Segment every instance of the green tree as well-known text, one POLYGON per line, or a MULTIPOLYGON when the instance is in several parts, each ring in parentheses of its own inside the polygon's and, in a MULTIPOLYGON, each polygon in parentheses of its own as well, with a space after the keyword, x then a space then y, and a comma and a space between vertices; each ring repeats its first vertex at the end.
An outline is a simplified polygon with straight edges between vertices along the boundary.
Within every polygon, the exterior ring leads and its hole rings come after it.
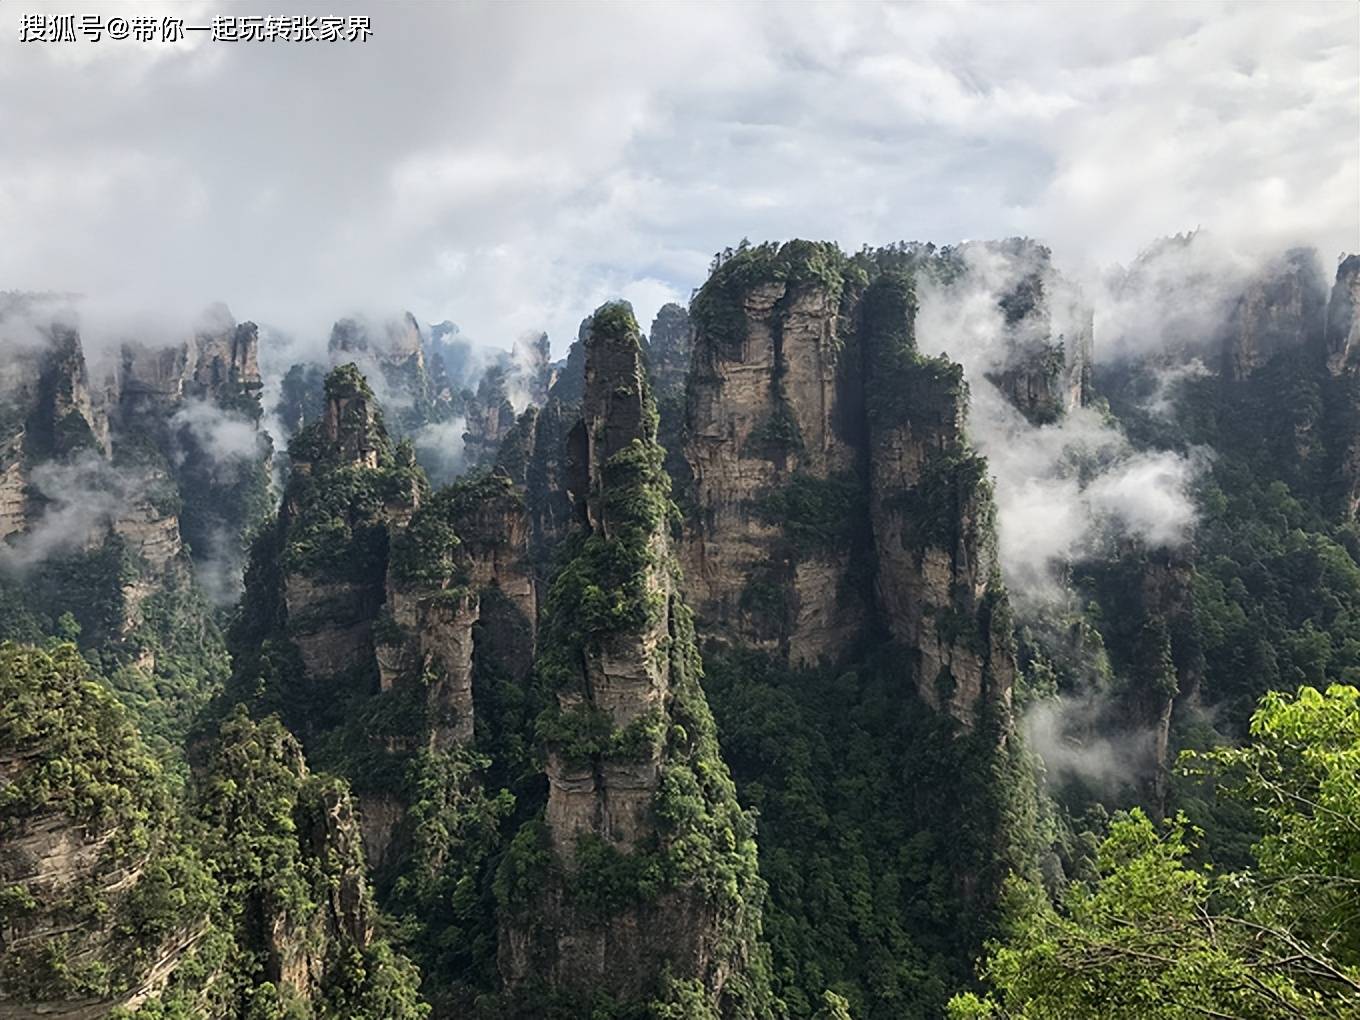
POLYGON ((1229 795, 1244 798, 1259 815, 1265 835, 1254 849, 1256 865, 1241 873, 1217 876, 1210 866, 1189 866, 1191 830, 1181 817, 1159 827, 1137 810, 1115 821, 1098 853, 1096 880, 1071 886, 1055 908, 1030 887, 1010 886, 1012 924, 1003 941, 992 944, 980 971, 993 990, 986 998, 967 992, 949 1003, 952 1020, 1093 1018, 1159 1020, 1205 1017, 1263 1020, 1290 1017, 1343 1018, 1360 1013, 1360 690, 1334 685, 1325 693, 1304 687, 1296 697, 1268 694, 1251 720, 1251 744, 1189 757, 1187 768, 1211 772, 1229 795))

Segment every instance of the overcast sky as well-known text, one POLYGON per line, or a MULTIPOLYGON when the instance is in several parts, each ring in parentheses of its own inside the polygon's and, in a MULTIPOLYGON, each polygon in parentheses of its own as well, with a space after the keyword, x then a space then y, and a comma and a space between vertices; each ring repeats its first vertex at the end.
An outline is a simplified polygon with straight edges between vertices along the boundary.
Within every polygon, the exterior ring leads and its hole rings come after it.
POLYGON ((89 3, 0 0, 0 289, 74 289, 118 302, 176 310, 225 299, 235 314, 324 340, 330 321, 352 310, 410 309, 425 322, 450 317, 475 339, 506 347, 519 331, 548 328, 560 355, 581 317, 606 298, 629 297, 645 321, 665 299, 687 300, 715 251, 742 238, 829 238, 851 248, 906 238, 943 242, 1026 233, 1047 240, 1064 261, 1125 261, 1154 236, 1202 226, 1247 245, 1316 244, 1327 262, 1360 246, 1360 4, 1061 4, 838 6, 353 3, 89 3), (176 13, 194 25, 226 13, 370 14, 374 37, 366 43, 19 43, 19 16, 25 13, 176 13))

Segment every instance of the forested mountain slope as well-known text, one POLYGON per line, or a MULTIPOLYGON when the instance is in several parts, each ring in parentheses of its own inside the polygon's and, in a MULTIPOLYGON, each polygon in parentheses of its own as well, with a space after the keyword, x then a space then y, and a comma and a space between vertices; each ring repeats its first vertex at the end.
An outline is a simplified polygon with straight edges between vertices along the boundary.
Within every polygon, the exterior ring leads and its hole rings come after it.
POLYGON ((1077 284, 1036 241, 898 246, 852 253, 802 240, 725 250, 687 308, 665 305, 645 337, 626 303, 601 305, 556 365, 541 334, 499 357, 474 355, 450 322, 340 320, 323 365, 294 365, 268 387, 260 372, 260 331, 217 308, 182 343, 87 353, 59 298, 7 294, 0 329, 8 339, 0 390, 0 906, 0 1017, 340 1017, 845 1018, 1350 1015, 1360 983, 1353 885, 1360 624, 1360 257, 1345 258, 1331 282, 1311 251, 1228 265, 1197 234, 1165 240, 1113 277, 1077 284))

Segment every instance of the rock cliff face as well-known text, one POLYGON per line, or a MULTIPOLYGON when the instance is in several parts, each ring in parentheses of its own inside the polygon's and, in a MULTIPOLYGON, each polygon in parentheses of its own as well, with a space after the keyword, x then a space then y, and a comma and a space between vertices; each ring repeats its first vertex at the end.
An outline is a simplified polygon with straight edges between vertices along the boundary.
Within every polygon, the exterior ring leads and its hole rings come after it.
POLYGON ((1338 395, 1335 401, 1342 411, 1333 415, 1335 434, 1333 444, 1337 452, 1334 458, 1342 503, 1352 518, 1360 511, 1360 410, 1360 329, 1360 255, 1350 255, 1340 263, 1327 307, 1324 340, 1328 368, 1338 395))
POLYGON ((412 401, 427 396, 425 385, 427 381, 423 338, 414 316, 407 312, 399 317, 377 324, 354 318, 343 319, 334 324, 328 346, 329 355, 333 365, 354 362, 369 374, 376 368, 379 373, 374 385, 392 387, 391 397, 412 401))
POLYGON ((512 403, 518 411, 530 406, 542 406, 546 401, 555 376, 550 360, 550 343, 548 335, 542 332, 525 334, 517 338, 512 345, 510 379, 512 403))
POLYGON ((407 514, 417 495, 396 478, 380 499, 358 499, 364 483, 379 475, 380 465, 391 468, 394 455, 373 395, 355 366, 348 364, 330 375, 325 382, 326 402, 323 419, 300 434, 290 447, 293 471, 280 522, 293 551, 285 553, 281 592, 290 635, 299 652, 310 685, 324 685, 346 671, 363 670, 372 660, 371 624, 383 597, 382 559, 386 536, 387 502, 397 505, 399 514, 407 514), (333 491, 341 516, 333 518, 324 502, 333 491), (342 524, 348 534, 326 535, 325 528, 332 521, 342 524), (343 547, 346 536, 364 542, 364 551, 343 547), (328 541, 340 547, 323 548, 328 541))
POLYGON ((118 384, 123 413, 135 413, 146 403, 163 412, 167 406, 188 399, 212 399, 225 405, 257 396, 263 386, 258 361, 258 329, 253 322, 237 323, 225 305, 216 304, 204 313, 191 338, 177 345, 151 348, 138 344, 128 344, 123 347, 118 384))
POLYGON ((1230 381, 1245 380, 1279 353, 1320 348, 1322 344, 1327 296, 1316 254, 1312 249, 1295 249, 1286 253, 1282 258, 1263 267, 1247 284, 1233 311, 1223 354, 1223 376, 1230 381))
MULTIPOLYGON (((615 507, 621 498, 639 501, 654 497, 649 493, 621 493, 615 476, 606 481, 606 471, 617 477, 622 460, 645 455, 641 444, 655 442, 654 423, 646 430, 644 414, 655 413, 649 405, 639 358, 638 337, 622 322, 602 322, 598 313, 587 347, 586 385, 580 420, 586 439, 586 515, 590 534, 620 547, 629 539, 642 545, 637 558, 641 576, 624 579, 650 602, 667 604, 674 593, 667 567, 667 537, 659 526, 644 535, 635 535, 637 506, 615 507)), ((659 779, 659 746, 635 761, 576 764, 551 751, 547 771, 549 781, 548 824, 556 851, 568 859, 581 833, 599 833, 609 844, 630 851, 650 828, 646 815, 659 779)), ((568 715, 591 708, 603 711, 614 729, 623 730, 637 721, 662 712, 669 685, 668 662, 657 653, 669 632, 669 610, 649 613, 644 625, 601 638, 598 648, 586 647, 583 684, 559 692, 560 709, 568 715)))
POLYGON ((253 322, 237 323, 225 305, 217 304, 203 313, 188 340, 164 348, 125 343, 109 395, 116 458, 136 462, 142 471, 162 476, 160 487, 179 491, 177 525, 191 552, 201 585, 213 601, 224 604, 238 596, 247 537, 261 524, 269 508, 272 446, 259 425, 263 384, 258 363, 259 331, 253 322))
POLYGON ((297 741, 275 722, 256 723, 239 714, 225 722, 208 773, 227 786, 208 789, 203 807, 210 827, 237 830, 212 832, 222 843, 215 851, 217 871, 240 884, 242 901, 231 909, 237 941, 257 955, 261 967, 254 980, 274 985, 283 1000, 313 1007, 334 990, 336 961, 347 952, 364 953, 373 939, 373 909, 358 823, 351 796, 343 783, 310 773, 297 741), (273 843, 273 874, 252 882, 242 865, 259 844, 273 843), (277 799, 270 808, 252 816, 235 789, 249 784, 277 799))
MULTIPOLYGON (((0 441, 13 441, 22 433, 22 443, 14 449, 31 463, 50 458, 68 457, 88 448, 106 456, 109 451, 109 421, 102 404, 94 399, 89 386, 87 368, 79 336, 73 328, 53 321, 14 345, 0 368, 0 441)), ((6 326, 0 319, 0 338, 6 326)))
POLYGON ((867 619, 860 597, 840 584, 850 571, 849 542, 804 543, 801 548, 788 540, 782 510, 803 492, 825 493, 834 503, 838 490, 859 490, 860 451, 854 446, 862 403, 858 364, 845 350, 853 329, 852 307, 842 307, 842 279, 834 272, 816 275, 812 253, 793 250, 777 253, 767 273, 739 274, 742 264, 758 256, 743 254, 717 272, 694 302, 697 327, 688 395, 686 459, 692 472, 695 524, 683 551, 687 584, 701 620, 745 642, 781 654, 795 663, 833 658, 854 641, 867 619))
MULTIPOLYGON (((344 739, 365 749, 361 754, 396 765, 426 750, 441 753, 472 746, 476 716, 475 675, 486 669, 510 683, 523 683, 533 660, 538 595, 530 558, 531 525, 522 493, 504 470, 476 476, 431 492, 407 442, 393 445, 374 394, 355 364, 336 369, 325 381, 326 409, 320 421, 303 429, 290 444, 293 473, 274 535, 282 550, 276 589, 267 580, 275 547, 261 547, 255 560, 265 587, 252 601, 280 601, 284 632, 297 652, 301 668, 287 721, 308 741, 344 739), (366 727, 368 712, 385 720, 384 726, 366 727), (337 710, 340 696, 350 700, 347 712, 337 710)), ((363 836, 372 859, 384 862, 405 817, 407 792, 400 781, 365 772, 351 774, 360 799, 363 836)), ((265 614, 264 633, 276 633, 278 624, 265 614)))
POLYGON ((644 347, 644 357, 653 391, 658 402, 670 398, 683 396, 686 378, 688 374, 693 343, 693 327, 687 310, 675 303, 667 303, 659 309, 653 322, 644 347))
POLYGON ((514 682, 522 682, 532 664, 537 616, 536 588, 530 565, 530 528, 522 497, 507 475, 497 473, 435 494, 415 512, 407 528, 394 530, 386 581, 388 621, 379 635, 377 650, 381 685, 386 690, 402 684, 426 686, 428 741, 438 751, 471 744, 475 718, 473 675, 479 665, 492 665, 514 682))
POLYGON ((871 284, 865 295, 863 316, 866 362, 870 367, 869 410, 870 515, 876 556, 875 591, 877 609, 888 633, 912 663, 918 692, 928 704, 945 710, 968 725, 984 707, 1008 719, 1015 668, 1010 621, 995 554, 994 520, 985 462, 970 450, 964 432, 968 396, 961 368, 943 359, 922 359, 913 348, 915 306, 909 278, 886 273, 871 284))
POLYGON ((960 248, 966 267, 964 285, 972 275, 998 274, 1009 282, 997 305, 1002 317, 1001 349, 990 354, 992 364, 986 375, 1030 422, 1042 425, 1058 420, 1067 412, 1087 403, 1092 383, 1093 312, 1076 287, 1053 268, 1049 249, 1027 239, 1016 238, 1005 241, 965 245, 960 248))
POLYGON ((505 438, 515 423, 516 416, 511 402, 506 370, 503 366, 494 365, 489 368, 478 385, 476 392, 466 403, 466 431, 463 437, 465 458, 468 465, 481 468, 493 463, 505 438))
POLYGON ((1330 370, 1335 374, 1354 368, 1360 355, 1360 255, 1350 255, 1340 263, 1327 308, 1325 332, 1325 342, 1330 370))
POLYGON ((53 597, 65 604, 54 607, 54 615, 70 609, 86 631, 86 642, 131 659, 149 670, 156 665, 152 644, 164 642, 142 632, 147 599, 174 591, 187 595, 193 584, 182 532, 183 494, 192 490, 187 459, 172 438, 169 422, 187 399, 215 395, 248 396, 258 388, 253 326, 241 329, 230 323, 219 333, 200 332, 194 340, 164 352, 164 361, 175 369, 154 385, 126 373, 105 393, 92 393, 79 335, 49 310, 53 321, 40 326, 5 364, 0 406, 0 537, 10 538, 23 561, 44 566, 28 583, 41 585, 44 572, 75 569, 87 572, 79 592, 67 586, 53 597), (72 556, 87 560, 84 567, 72 567, 72 556))
POLYGON ((556 691, 556 707, 540 725, 548 740, 548 799, 543 830, 530 826, 515 841, 522 848, 544 840, 546 855, 531 858, 540 869, 502 905, 500 967, 521 1015, 530 1016, 545 998, 583 1004, 603 997, 636 1008, 689 993, 724 1015, 759 1015, 766 990, 746 972, 758 933, 761 887, 755 872, 753 832, 738 808, 698 681, 698 663, 689 616, 676 588, 668 529, 670 507, 656 434, 656 412, 645 381, 637 326, 627 305, 605 305, 594 314, 586 344, 585 387, 578 426, 584 529, 576 557, 561 569, 548 595, 538 672, 556 691), (624 874, 656 874, 657 882, 630 885, 609 900, 592 900, 596 869, 610 861, 624 874), (735 826, 736 844, 722 844, 701 817, 726 817, 735 826), (717 875, 730 875, 721 892, 712 884, 717 875))
POLYGON ((23 530, 28 519, 28 501, 22 456, 24 433, 21 429, 5 440, 0 447, 0 491, 0 541, 23 530))
MULTIPOLYGON (((717 270, 694 301, 695 351, 689 383, 685 454, 693 479, 684 553, 685 579, 706 634, 755 645, 795 664, 837 659, 878 634, 888 634, 906 650, 921 697, 969 724, 985 705, 1007 717, 1014 667, 1007 613, 994 558, 990 495, 982 462, 972 454, 963 432, 966 396, 959 367, 915 352, 913 273, 931 271, 929 259, 914 250, 848 259, 831 246, 792 242, 740 252, 717 270)), ((1054 413, 1081 399, 1085 354, 1071 375, 1065 361, 1041 391, 1056 400, 1054 413)), ((1032 320, 1043 305, 1034 300, 1016 313, 1016 322, 1032 320)))
MULTIPOLYGON (((109 420, 93 399, 88 386, 86 365, 78 335, 68 327, 52 323, 34 330, 28 318, 8 322, 0 315, 0 337, 8 348, 0 368, 0 540, 25 530, 40 511, 28 494, 32 468, 45 460, 75 457, 86 449, 102 457, 109 453, 109 420), (23 330, 10 338, 7 330, 23 330)), ((24 306, 29 315, 35 311, 24 306)))
POLYGON ((188 896, 178 918, 153 917, 147 907, 165 885, 164 871, 173 843, 162 777, 109 694, 89 679, 88 669, 72 645, 45 652, 0 643, 0 683, 7 709, 0 716, 0 781, 8 802, 0 832, 0 887, 6 892, 0 910, 0 1016, 8 1020, 34 1020, 41 1016, 104 1018, 116 1005, 136 1006, 161 989, 182 958, 201 938, 209 921, 201 905, 188 896))

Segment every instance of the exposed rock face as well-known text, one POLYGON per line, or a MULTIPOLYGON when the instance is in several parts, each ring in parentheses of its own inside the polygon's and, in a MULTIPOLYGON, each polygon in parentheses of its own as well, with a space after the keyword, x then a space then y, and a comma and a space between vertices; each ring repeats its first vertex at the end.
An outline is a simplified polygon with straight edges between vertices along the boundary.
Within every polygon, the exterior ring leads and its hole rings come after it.
POLYGON ((329 581, 298 574, 289 574, 285 580, 284 594, 293 641, 297 645, 308 675, 319 682, 365 662, 368 656, 372 615, 379 599, 372 585, 343 581, 329 581))
POLYGON ((1141 601, 1146 620, 1136 668, 1155 682, 1140 685, 1133 714, 1140 714, 1149 736, 1145 750, 1148 799, 1160 813, 1165 811, 1174 760, 1170 749, 1170 725, 1173 711, 1196 706, 1204 670, 1204 658, 1199 639, 1193 596, 1193 564, 1187 554, 1160 549, 1148 561, 1142 572, 1141 601))
POLYGON ((323 421, 326 438, 344 463, 354 466, 376 469, 378 465, 378 413, 372 394, 353 377, 353 373, 337 374, 328 379, 326 393, 327 401, 323 421))
POLYGON ((1014 282, 998 303, 1003 322, 1002 348, 994 356, 997 362, 985 375, 1031 423, 1044 424, 1058 420, 1067 412, 1086 403, 1091 390, 1093 327, 1093 312, 1074 285, 1054 270, 1048 249, 1024 238, 962 247, 965 255, 985 273, 999 271, 1014 282))
POLYGON ((568 409, 555 397, 550 397, 544 407, 533 416, 532 443, 527 452, 524 481, 531 525, 531 547, 534 561, 545 569, 554 550, 577 521, 577 496, 583 494, 581 485, 572 483, 567 451, 568 434, 575 421, 574 412, 568 409))
POLYGON ((253 322, 237 323, 225 305, 217 304, 202 314, 190 338, 164 348, 125 343, 109 393, 115 455, 141 462, 145 470, 164 475, 164 487, 180 491, 178 525, 199 569, 199 579, 213 600, 223 604, 238 595, 247 539, 263 521, 269 505, 272 446, 260 427, 262 382, 258 361, 259 331, 253 322))
POLYGON ((1335 423, 1329 432, 1336 454, 1334 459, 1342 503, 1352 518, 1360 511, 1360 409, 1360 339, 1360 255, 1349 255, 1340 262, 1327 309, 1324 339, 1328 368, 1334 380, 1334 403, 1341 410, 1333 416, 1335 423))
POLYGON ((8 894, 0 913, 0 1017, 11 1020, 106 1017, 119 1004, 134 1008, 160 988, 208 923, 190 900, 168 932, 131 926, 143 884, 161 861, 168 835, 164 794, 155 787, 161 781, 117 705, 87 676, 87 667, 72 645, 43 651, 0 643, 0 683, 9 712, 0 723, 0 782, 9 797, 6 815, 0 822, 0 884, 8 894), (18 706, 25 700, 42 705, 42 712, 24 712, 18 706), (102 746, 78 746, 91 743, 97 733, 102 746))
POLYGON ((227 405, 237 396, 257 397, 263 385, 258 362, 258 329, 252 321, 237 324, 225 305, 217 304, 206 311, 192 337, 179 345, 157 348, 134 344, 124 345, 118 386, 125 413, 166 408, 187 399, 212 399, 227 405))
POLYGON ((1340 264, 1327 308, 1325 339, 1329 367, 1334 374, 1354 369, 1360 356, 1360 255, 1348 255, 1340 264))
MULTIPOLYGON (((607 541, 623 542, 625 523, 615 520, 605 473, 612 459, 627 452, 634 441, 650 440, 643 420, 649 409, 636 336, 623 329, 597 324, 587 345, 586 386, 581 415, 586 437, 587 497, 585 501, 589 530, 607 541)), ((549 782, 548 823, 554 846, 561 857, 568 860, 581 833, 597 833, 619 849, 630 850, 650 829, 645 816, 659 778, 659 747, 653 753, 632 761, 574 764, 551 752, 547 769, 549 782)), ((606 636, 596 651, 587 651, 584 687, 559 693, 562 711, 569 713, 588 706, 606 712, 613 727, 622 730, 650 713, 660 712, 669 688, 665 657, 656 654, 668 632, 667 614, 655 614, 646 626, 606 636)), ((665 572, 666 536, 657 531, 647 537, 649 563, 639 583, 649 595, 668 601, 672 593, 670 578, 665 572)))
POLYGON ((262 920, 265 979, 307 1001, 321 998, 327 987, 327 968, 337 943, 363 951, 373 936, 371 897, 367 882, 361 832, 351 797, 341 784, 307 780, 307 772, 299 754, 296 767, 302 780, 293 813, 298 823, 298 858, 324 878, 324 893, 317 909, 297 914, 261 895, 257 908, 262 920))
POLYGON ((23 462, 21 457, 24 434, 22 430, 0 445, 0 541, 23 530, 26 525, 29 513, 23 462))
MULTIPOLYGON (((72 328, 53 321, 36 329, 5 363, 0 386, 0 536, 22 544, 24 533, 44 532, 38 561, 54 556, 128 553, 132 571, 102 572, 78 603, 99 602, 98 619, 87 619, 79 606, 70 606, 86 628, 86 639, 118 652, 132 652, 143 666, 154 667, 154 660, 126 643, 143 621, 143 605, 149 597, 170 590, 188 591, 191 582, 189 563, 181 533, 179 484, 165 458, 145 451, 143 445, 150 436, 125 414, 115 387, 111 408, 92 394, 80 338, 72 328), (51 532, 56 520, 63 521, 61 534, 51 532)), ((215 340, 205 334, 170 355, 211 347, 215 340)), ((253 350, 234 349, 238 363, 253 365, 253 350)), ((176 404, 157 407, 168 415, 176 404)))
MULTIPOLYGON (((694 504, 684 545, 685 583, 708 635, 761 647, 795 664, 845 656, 863 641, 886 632, 904 649, 922 698, 969 724, 985 706, 1007 720, 1014 666, 1009 620, 994 560, 992 512, 984 465, 968 448, 962 429, 967 400, 960 367, 915 351, 915 303, 910 272, 895 265, 923 258, 914 249, 852 263, 830 246, 793 242, 749 250, 719 268, 693 304, 697 327, 689 390, 685 457, 692 472, 694 504)), ((1076 337, 1072 365, 1059 357, 1056 370, 1040 378, 1017 368, 1014 380, 1032 378, 1055 415, 1085 397, 1088 331, 1076 337)), ((1052 336, 1054 319, 1038 284, 1013 308, 1016 335, 1052 336)))
POLYGON ((683 395, 693 344, 693 328, 688 312, 679 304, 669 303, 660 308, 653 322, 644 349, 644 356, 653 390, 658 401, 683 395))
POLYGON ((1249 282, 1234 311, 1224 352, 1223 373, 1228 380, 1244 380, 1280 352, 1321 346, 1326 306, 1326 285, 1312 249, 1293 249, 1277 262, 1268 266, 1249 282))
POLYGON ((384 381, 401 385, 422 379, 425 371, 423 342, 419 327, 413 315, 408 312, 378 325, 352 318, 342 319, 334 325, 328 347, 333 364, 371 359, 381 368, 384 381))
POLYGON ((916 360, 894 345, 910 333, 912 308, 900 281, 885 277, 872 286, 865 299, 872 309, 866 334, 869 361, 876 366, 869 418, 870 514, 876 556, 875 593, 880 620, 912 662, 918 693, 932 707, 945 709, 967 726, 984 705, 1008 718, 1015 670, 1011 631, 994 550, 994 527, 984 462, 970 451, 963 436, 967 397, 960 367, 941 361, 916 360))
MULTIPOLYGON (((282 549, 276 595, 283 603, 284 630, 296 648, 303 667, 296 698, 316 708, 288 721, 310 741, 354 722, 336 713, 330 692, 344 690, 368 711, 393 712, 387 705, 422 705, 409 725, 353 735, 380 758, 428 749, 439 754, 472 745, 476 723, 475 676, 484 668, 514 684, 524 680, 533 662, 538 595, 530 559, 530 521, 521 492, 503 469, 431 492, 413 458, 409 442, 392 445, 374 395, 354 364, 334 370, 326 380, 327 408, 322 420, 304 428, 289 445, 294 469, 276 533, 282 549)), ((373 860, 390 865, 390 848, 406 813, 405 790, 366 775, 353 775, 360 800, 363 837, 373 860)), ((257 566, 267 570, 273 551, 265 549, 257 566)))
MULTIPOLYGON (((10 445, 13 463, 22 455, 31 464, 43 459, 70 457, 88 448, 106 456, 109 451, 109 420, 102 407, 93 399, 88 382, 86 363, 78 334, 70 327, 53 322, 34 329, 30 325, 24 339, 7 352, 0 370, 0 444, 10 445)), ((0 319, 0 340, 4 339, 5 322, 0 319)))
POLYGON ((570 345, 567 357, 555 366, 555 377, 551 390, 551 396, 556 398, 565 406, 576 407, 581 401, 584 394, 585 378, 586 342, 590 331, 591 317, 587 316, 580 324, 577 337, 570 345))
POLYGON ((859 462, 853 446, 856 396, 846 392, 859 367, 844 354, 851 321, 841 316, 841 290, 836 280, 779 280, 740 286, 717 278, 710 285, 733 289, 723 296, 736 318, 728 336, 717 336, 700 321, 689 384, 686 458, 692 471, 696 524, 683 551, 687 586, 701 619, 748 643, 782 654, 797 664, 835 656, 854 640, 866 621, 862 604, 837 583, 849 570, 849 544, 800 551, 789 548, 780 516, 762 509, 783 492, 840 479, 850 486, 859 462), (765 592, 782 591, 782 605, 772 614, 765 592))
POLYGON ((667 889, 591 910, 574 887, 583 854, 598 852, 625 858, 668 853, 673 841, 687 842, 689 855, 703 856, 709 833, 688 832, 661 789, 663 774, 682 785, 698 766, 717 784, 695 796, 713 799, 709 810, 737 812, 731 782, 710 738, 712 726, 697 680, 693 634, 675 586, 667 524, 667 486, 656 438, 656 414, 642 368, 639 332, 627 305, 605 305, 595 313, 587 339, 582 419, 577 428, 585 536, 579 556, 561 570, 548 598, 540 673, 556 686, 557 711, 548 745, 546 839, 553 861, 548 874, 525 891, 532 908, 503 917, 499 965, 513 995, 533 985, 582 1004, 603 993, 637 1005, 669 994, 658 976, 664 968, 677 981, 697 981, 710 1007, 728 1013, 728 983, 738 983, 758 922, 759 895, 749 831, 739 847, 710 848, 717 862, 730 856, 753 869, 733 887, 735 899, 724 908, 706 894, 694 875, 666 880, 667 889), (603 743, 582 746, 582 729, 597 731, 603 743))
POLYGON ((509 395, 506 370, 503 366, 492 365, 480 381, 476 393, 466 404, 466 431, 463 437, 466 462, 472 467, 485 466, 494 462, 503 441, 515 424, 516 416, 509 395))
POLYGON ((421 607, 418 629, 422 659, 437 679, 430 685, 428 698, 430 743, 437 750, 447 750, 453 746, 470 744, 473 736, 474 713, 472 676, 474 647, 473 628, 480 614, 480 601, 474 593, 459 591, 440 599, 427 601, 421 607))
POLYGON ((393 527, 393 555, 386 572, 386 609, 392 625, 383 627, 376 650, 382 688, 386 690, 401 684, 426 684, 428 713, 428 741, 437 751, 471 743, 475 718, 473 675, 478 663, 486 662, 516 681, 524 679, 532 665, 537 615, 537 595, 529 557, 530 528, 522 497, 505 474, 498 473, 464 487, 438 492, 405 524, 393 527), (444 528, 458 536, 453 548, 433 549, 428 537, 444 533, 444 528), (425 557, 441 562, 439 568, 427 565, 425 557))
MULTIPOLYGON (((374 950, 373 911, 358 820, 348 787, 341 779, 310 773, 297 740, 274 717, 255 722, 240 708, 225 719, 211 748, 199 809, 205 832, 205 853, 229 894, 220 913, 245 960, 244 988, 231 991, 249 1001, 253 990, 285 1004, 299 1017, 330 1013, 321 1003, 333 1003, 336 990, 354 977, 357 967, 381 972, 385 966, 374 950), (262 874, 260 846, 270 847, 262 874)), ((237 1014, 230 1003, 222 1013, 237 1014)))
POLYGON ((529 406, 541 406, 546 402, 554 375, 550 359, 550 343, 547 333, 528 333, 516 339, 512 345, 510 381, 512 389, 511 402, 519 411, 529 406))

